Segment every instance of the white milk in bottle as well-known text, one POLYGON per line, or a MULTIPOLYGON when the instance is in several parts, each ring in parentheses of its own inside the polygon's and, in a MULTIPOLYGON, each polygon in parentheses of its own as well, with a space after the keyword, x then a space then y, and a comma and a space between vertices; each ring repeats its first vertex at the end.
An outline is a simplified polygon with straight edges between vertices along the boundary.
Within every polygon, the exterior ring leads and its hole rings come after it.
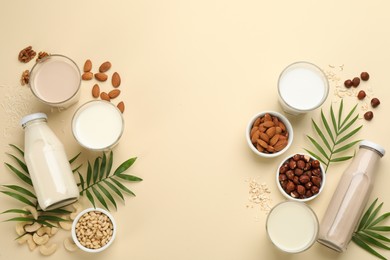
POLYGON ((36 113, 25 116, 21 120, 21 124, 25 131, 25 151, 24 156, 38 201, 42 210, 49 210, 61 207, 74 202, 79 199, 79 193, 77 185, 73 175, 71 167, 66 155, 63 145, 47 124, 47 116, 43 113, 36 113))

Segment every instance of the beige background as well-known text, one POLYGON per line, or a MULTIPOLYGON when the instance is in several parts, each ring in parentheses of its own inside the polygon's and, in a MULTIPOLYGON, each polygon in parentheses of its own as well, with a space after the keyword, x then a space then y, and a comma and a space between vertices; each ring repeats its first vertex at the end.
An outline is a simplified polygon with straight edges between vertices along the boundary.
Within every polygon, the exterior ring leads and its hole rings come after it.
MULTIPOLYGON (((274 182, 276 167, 283 158, 259 159, 247 146, 244 133, 247 123, 254 114, 263 110, 281 110, 277 102, 276 84, 279 73, 290 63, 300 60, 311 61, 332 75, 330 95, 323 108, 327 111, 331 102, 340 101, 333 93, 344 80, 359 75, 361 71, 370 71, 371 79, 360 87, 379 97, 382 103, 375 111, 375 118, 370 122, 359 120, 364 126, 358 137, 377 142, 390 149, 387 127, 387 113, 390 102, 388 62, 390 58, 390 22, 388 1, 312 1, 212 0, 182 1, 178 0, 106 1, 1 1, 0 12, 0 75, 1 105, 0 162, 10 162, 6 152, 12 152, 7 143, 23 146, 23 132, 17 123, 24 114, 40 111, 48 113, 50 126, 63 141, 69 156, 82 152, 80 163, 98 156, 83 149, 73 139, 70 129, 70 121, 73 113, 78 106, 91 99, 90 91, 94 82, 83 82, 81 102, 65 111, 59 112, 38 103, 32 96, 28 88, 20 86, 19 79, 23 70, 31 68, 33 62, 26 64, 18 63, 17 56, 20 50, 31 44, 35 50, 64 54, 74 59, 81 68, 87 57, 93 61, 96 69, 101 62, 111 60, 114 69, 122 74, 121 97, 126 103, 124 136, 115 150, 115 167, 128 158, 137 156, 138 160, 129 172, 143 178, 144 182, 128 185, 138 196, 134 198, 128 197, 114 214, 119 227, 117 239, 110 249, 98 255, 89 255, 83 252, 69 253, 61 245, 53 257, 57 259, 162 259, 222 259, 226 260, 287 259, 372 259, 369 254, 350 243, 347 253, 339 254, 317 244, 303 254, 291 255, 283 254, 273 247, 266 237, 265 226, 266 213, 260 210, 259 205, 249 203, 248 180, 252 178, 269 186, 273 205, 283 200, 274 182)), ((33 252, 15 242, 14 223, 0 223, 0 259, 42 259, 38 251, 33 252)), ((309 204, 321 218, 342 173, 349 163, 342 163, 330 167, 327 176, 327 184, 323 194, 309 204)), ((310 123, 311 118, 319 120, 319 109, 303 117, 291 118, 295 132, 295 141, 287 153, 302 152, 304 147, 310 147, 305 135, 313 133, 310 123)), ((381 160, 376 182, 370 201, 377 197, 384 202, 383 211, 390 211, 390 176, 387 170, 390 166, 389 154, 381 160)), ((1 163, 0 170, 0 184, 15 184, 15 179, 1 163)), ((16 201, 1 195, 0 211, 20 206, 16 201)), ((52 239, 60 244, 69 233, 62 232, 52 239)), ((357 101, 353 96, 346 99, 346 107, 351 108, 357 101)), ((364 111, 360 102, 358 112, 364 111)))

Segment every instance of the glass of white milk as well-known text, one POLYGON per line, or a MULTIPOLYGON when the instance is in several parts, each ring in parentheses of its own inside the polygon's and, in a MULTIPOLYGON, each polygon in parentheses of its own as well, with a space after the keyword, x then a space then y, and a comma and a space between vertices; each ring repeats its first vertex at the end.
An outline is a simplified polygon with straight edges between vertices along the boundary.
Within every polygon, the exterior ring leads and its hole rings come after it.
POLYGON ((268 236, 272 243, 280 250, 289 253, 297 253, 305 251, 313 245, 317 238, 319 229, 319 223, 316 215, 311 208, 302 202, 290 201, 285 201, 278 204, 272 208, 267 217, 266 224, 266 228, 268 236))
POLYGON ((58 54, 54 54, 45 57, 34 65, 30 73, 30 77, 29 84, 32 92, 40 101, 53 107, 66 108, 76 103, 79 99, 81 80, 81 73, 76 63, 66 56, 58 54))
POLYGON ((93 100, 82 105, 75 113, 72 120, 72 131, 75 138, 82 147, 96 151, 107 151, 111 149, 119 142, 124 130, 124 120, 121 112, 115 105, 107 101, 101 100, 93 100))
POLYGON ((320 68, 313 64, 308 62, 300 61, 291 64, 284 69, 280 75, 278 81, 278 87, 279 101, 284 111, 289 114, 296 115, 303 114, 313 110, 322 105, 328 96, 329 88, 329 84, 326 76, 320 68))

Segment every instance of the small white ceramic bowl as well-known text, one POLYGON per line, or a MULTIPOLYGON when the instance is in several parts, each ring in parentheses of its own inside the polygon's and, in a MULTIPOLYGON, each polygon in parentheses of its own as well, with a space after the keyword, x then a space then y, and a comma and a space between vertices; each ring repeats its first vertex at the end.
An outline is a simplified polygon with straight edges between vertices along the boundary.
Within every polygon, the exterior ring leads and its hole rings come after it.
MULTIPOLYGON (((312 200, 318 196, 322 191, 325 185, 326 175, 323 167, 321 163, 315 158, 307 154, 303 153, 296 153, 298 154, 293 154, 289 156, 282 160, 277 169, 276 174, 276 183, 279 190, 287 199, 300 202, 307 202, 312 200), (297 164, 296 168, 292 169, 288 167, 288 170, 292 170, 294 173, 293 178, 296 176, 299 178, 304 175, 308 176, 309 179, 306 178, 305 183, 299 181, 299 184, 293 182, 295 181, 288 177, 287 171, 283 173, 286 176, 281 179, 280 178, 281 172, 281 168, 287 163, 295 156, 300 155, 301 157, 305 157, 305 159, 301 158, 298 160, 302 160, 306 163, 309 157, 310 163, 314 161, 318 161, 319 165, 320 173, 321 179, 320 186, 317 193, 311 193, 313 194, 307 197, 306 193, 309 189, 306 187, 307 181, 313 183, 312 177, 316 175, 312 174, 310 178, 309 174, 305 171, 311 171, 314 169, 309 170, 305 168, 306 169, 302 169, 299 165, 297 160, 296 162, 297 164), (282 185, 282 181, 287 181, 292 181, 296 187, 299 185, 305 186, 305 196, 299 197, 294 197, 290 194, 293 192, 288 193, 283 189, 282 185), (300 169, 303 170, 300 173, 296 174, 294 169, 300 169), (288 178, 285 180, 284 179, 286 177, 288 178)), ((293 191, 297 191, 296 188, 293 191)), ((311 192, 311 187, 310 190, 311 192)))
POLYGON ((291 146, 293 139, 293 129, 291 124, 287 118, 283 115, 277 112, 273 111, 263 111, 253 116, 251 120, 249 122, 246 129, 246 138, 248 145, 253 152, 259 156, 267 158, 271 158, 276 157, 284 153, 291 146), (286 146, 281 150, 277 152, 270 153, 260 152, 252 142, 251 137, 251 131, 257 119, 264 116, 264 115, 268 113, 272 116, 276 116, 285 126, 288 133, 288 142, 286 146))
MULTIPOLYGON (((76 218, 74 219, 71 230, 72 238, 75 244, 82 250, 86 252, 92 253, 96 253, 101 252, 108 248, 113 242, 116 236, 116 234, 117 228, 116 223, 112 215, 107 211, 103 209, 99 208, 87 208, 78 214, 76 218), (98 248, 90 248, 85 246, 80 242, 76 233, 76 228, 77 224, 84 215, 89 214, 92 212, 97 212, 98 214, 102 214, 102 216, 106 215, 111 223, 112 223, 112 228, 108 228, 108 229, 112 229, 112 233, 110 237, 110 238, 106 244, 98 248)), ((88 219, 87 222, 88 224, 88 219)))

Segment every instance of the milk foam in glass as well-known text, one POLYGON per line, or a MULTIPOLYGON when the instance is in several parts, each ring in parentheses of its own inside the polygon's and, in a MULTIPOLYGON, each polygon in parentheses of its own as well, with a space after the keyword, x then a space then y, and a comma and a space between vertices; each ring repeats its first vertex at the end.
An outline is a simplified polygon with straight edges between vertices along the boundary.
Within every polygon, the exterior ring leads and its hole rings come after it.
POLYGON ((328 80, 322 70, 312 63, 306 62, 296 62, 285 68, 279 77, 278 84, 279 101, 284 111, 289 114, 298 115, 311 111, 322 105, 328 96, 329 88, 328 80))
POLYGON ((272 208, 267 217, 266 224, 266 228, 268 236, 272 243, 280 250, 289 253, 298 253, 306 250, 311 247, 314 243, 316 241, 319 227, 318 220, 315 214, 311 208, 302 202, 288 201, 284 201, 272 208))
POLYGON ((42 102, 54 107, 66 108, 77 102, 79 98, 80 87, 81 83, 81 76, 79 68, 74 61, 65 56, 56 54, 57 55, 50 55, 37 62, 32 69, 30 73, 30 78, 29 82, 31 90, 36 97, 42 102))
POLYGON ((119 141, 124 129, 124 122, 122 114, 118 108, 113 104, 107 101, 101 100, 93 100, 82 105, 75 113, 72 120, 72 127, 73 135, 80 145, 91 150, 102 151, 109 150, 115 146, 119 141))
POLYGON ((61 207, 75 202, 79 197, 79 191, 68 159, 65 153, 64 146, 47 124, 47 116, 43 113, 35 113, 26 116, 21 119, 21 124, 25 132, 25 151, 24 156, 39 205, 44 210, 49 210, 61 207))

